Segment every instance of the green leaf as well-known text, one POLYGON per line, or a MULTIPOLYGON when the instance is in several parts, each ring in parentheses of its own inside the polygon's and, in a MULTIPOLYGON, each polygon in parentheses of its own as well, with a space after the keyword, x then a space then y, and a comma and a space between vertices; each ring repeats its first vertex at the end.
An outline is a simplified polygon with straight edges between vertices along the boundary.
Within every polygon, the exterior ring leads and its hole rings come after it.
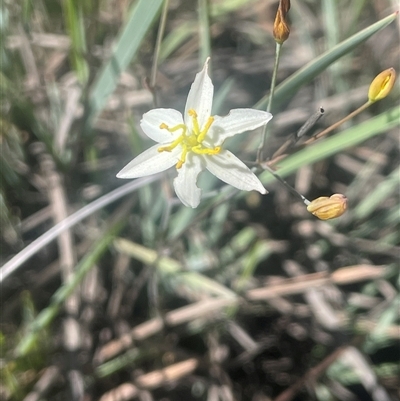
POLYGON ((84 17, 81 3, 74 0, 68 0, 62 3, 64 5, 65 23, 67 27, 71 41, 71 52, 70 56, 72 65, 76 72, 78 78, 81 83, 86 83, 89 76, 89 69, 85 58, 86 50, 86 42, 84 26, 84 17))
POLYGON ((159 58, 160 63, 165 60, 187 40, 197 32, 197 27, 194 21, 185 21, 168 34, 163 41, 161 46, 159 58))
POLYGON ((400 169, 398 166, 380 184, 376 186, 372 193, 370 193, 368 197, 364 198, 353 210, 354 217, 357 219, 362 219, 366 218, 374 212, 391 194, 395 192, 397 193, 399 188, 400 174, 400 169))
POLYGON ((117 41, 110 60, 104 65, 95 82, 89 98, 89 110, 87 124, 87 129, 91 126, 94 120, 104 107, 108 98, 115 88, 121 73, 125 70, 132 59, 136 54, 143 40, 145 35, 151 26, 161 7, 163 0, 139 0, 135 5, 117 41))

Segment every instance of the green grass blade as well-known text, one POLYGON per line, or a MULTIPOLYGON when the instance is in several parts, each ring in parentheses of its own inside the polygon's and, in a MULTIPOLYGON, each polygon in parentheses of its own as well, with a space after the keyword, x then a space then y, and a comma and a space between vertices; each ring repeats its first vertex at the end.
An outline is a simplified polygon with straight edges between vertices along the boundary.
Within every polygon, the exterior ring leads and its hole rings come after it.
POLYGON ((108 98, 115 88, 120 75, 127 67, 129 63, 136 54, 142 42, 145 35, 151 26, 159 11, 164 0, 139 0, 135 5, 117 41, 110 60, 104 65, 95 82, 89 98, 88 126, 92 125, 93 121, 105 105, 108 98))
POLYGON ((226 1, 210 2, 211 16, 214 17, 218 17, 223 16, 227 14, 235 12, 241 8, 248 7, 248 8, 253 7, 257 0, 224 0, 226 1))
POLYGON ((366 218, 374 212, 385 199, 386 199, 393 193, 399 189, 400 173, 400 168, 396 168, 388 175, 384 181, 377 185, 373 192, 371 193, 365 198, 354 208, 353 212, 354 218, 358 219, 362 219, 366 218))
POLYGON ((52 321, 57 315, 61 307, 65 301, 72 293, 81 282, 85 276, 107 249, 109 245, 113 240, 115 236, 124 226, 124 222, 117 222, 95 244, 92 249, 80 262, 76 268, 76 272, 72 280, 58 289, 53 295, 49 306, 42 310, 33 322, 30 324, 30 328, 25 336, 20 341, 15 350, 15 357, 21 357, 26 356, 32 349, 40 334, 52 321))
MULTIPOLYGON (((397 18, 399 12, 396 12, 366 28, 337 45, 306 65, 276 87, 274 98, 274 105, 275 109, 297 92, 299 88, 307 84, 329 66, 346 54, 350 52, 373 35, 387 26, 397 18)), ((261 109, 265 109, 268 101, 269 95, 267 95, 258 102, 255 107, 261 109)))
POLYGON ((185 21, 175 29, 166 36, 162 43, 160 51, 159 60, 160 63, 165 60, 175 51, 187 40, 196 33, 196 25, 194 21, 185 21))
POLYGON ((166 277, 170 277, 170 284, 176 287, 182 285, 189 287, 194 291, 198 291, 210 295, 214 295, 228 297, 235 297, 236 295, 231 291, 219 283, 199 273, 191 271, 187 272, 184 271, 184 266, 178 261, 172 258, 161 256, 154 250, 128 240, 121 238, 117 238, 114 242, 115 247, 118 251, 127 255, 148 265, 154 265, 159 273, 166 277))
POLYGON ((84 19, 82 6, 81 2, 74 0, 68 0, 62 3, 64 6, 65 21, 71 41, 71 50, 70 54, 71 62, 79 80, 83 84, 87 82, 89 75, 89 69, 85 58, 86 50, 86 42, 84 26, 84 19))

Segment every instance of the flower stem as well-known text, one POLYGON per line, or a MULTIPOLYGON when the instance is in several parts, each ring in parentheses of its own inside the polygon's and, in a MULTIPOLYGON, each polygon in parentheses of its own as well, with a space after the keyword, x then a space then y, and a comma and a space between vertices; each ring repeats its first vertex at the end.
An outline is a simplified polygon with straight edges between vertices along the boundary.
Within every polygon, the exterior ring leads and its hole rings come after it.
POLYGON ((303 202, 305 205, 309 205, 311 202, 296 190, 282 178, 275 172, 272 168, 265 164, 263 167, 266 170, 270 173, 281 183, 293 194, 298 197, 300 197, 303 202))
MULTIPOLYGON (((279 65, 281 50, 282 44, 276 43, 275 61, 274 66, 270 89, 270 93, 269 97, 266 112, 270 112, 272 108, 272 104, 276 85, 277 77, 277 73, 279 65)), ((267 125, 265 125, 263 129, 261 141, 259 146, 257 150, 257 163, 261 163, 263 159, 263 152, 267 138, 268 134, 267 125)))
POLYGON ((324 114, 324 110, 321 106, 303 125, 295 134, 291 135, 279 149, 272 155, 272 160, 279 156, 288 152, 288 150, 294 146, 317 122, 324 114))
POLYGON ((162 11, 156 42, 151 73, 150 84, 150 88, 153 95, 153 102, 155 107, 157 107, 157 93, 155 88, 156 84, 158 67, 158 63, 161 45, 162 39, 164 34, 169 6, 169 0, 164 0, 164 5, 162 11))
MULTIPOLYGON (((368 101, 366 103, 339 121, 322 131, 317 134, 298 146, 294 148, 294 152, 295 151, 308 145, 325 136, 342 124, 360 113, 370 106, 374 102, 368 101)), ((266 168, 267 165, 272 166, 287 156, 288 155, 283 153, 288 149, 279 149, 274 155, 271 160, 266 163, 262 163, 262 168, 266 168)))
POLYGON ((366 103, 345 117, 341 120, 335 123, 326 129, 317 134, 306 141, 302 144, 303 146, 312 143, 316 140, 324 136, 325 136, 332 131, 345 122, 349 120, 363 111, 370 106, 373 102, 367 101, 366 103))

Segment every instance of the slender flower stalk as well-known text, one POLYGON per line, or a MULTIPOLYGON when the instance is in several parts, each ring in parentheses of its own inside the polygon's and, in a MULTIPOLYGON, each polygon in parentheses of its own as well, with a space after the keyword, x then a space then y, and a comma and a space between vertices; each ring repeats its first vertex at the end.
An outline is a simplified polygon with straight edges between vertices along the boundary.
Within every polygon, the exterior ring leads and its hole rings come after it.
POLYGON ((207 73, 209 60, 208 58, 202 71, 197 74, 189 92, 183 117, 179 111, 171 109, 154 109, 144 114, 140 124, 145 134, 150 138, 158 143, 142 153, 135 158, 117 174, 117 178, 136 178, 158 173, 174 166, 178 174, 174 181, 174 188, 178 197, 184 205, 194 208, 199 205, 201 197, 201 190, 196 184, 198 176, 205 168, 223 181, 239 189, 248 191, 255 190, 263 194, 268 193, 258 178, 245 164, 230 152, 222 148, 225 140, 237 134, 263 126, 273 117, 270 113, 258 110, 248 109, 232 109, 226 117, 210 116, 213 96, 213 85, 207 73))
MULTIPOLYGON (((290 0, 280 0, 273 28, 273 35, 276 42, 276 46, 274 67, 271 82, 270 92, 266 111, 271 113, 277 79, 277 75, 281 52, 282 44, 289 38, 290 30, 286 17, 290 8, 290 0)), ((261 163, 263 160, 263 153, 267 139, 267 126, 264 126, 260 143, 257 150, 257 163, 261 163)))
POLYGON ((314 113, 310 117, 297 132, 287 139, 284 144, 282 144, 278 150, 273 154, 272 159, 274 159, 284 154, 291 148, 311 129, 325 113, 325 110, 321 107, 314 113))
POLYGON ((376 76, 372 82, 369 88, 368 95, 368 101, 357 109, 339 121, 304 142, 301 146, 305 146, 310 144, 319 139, 325 136, 334 130, 345 122, 351 119, 362 112, 369 107, 375 102, 384 98, 389 94, 393 87, 396 79, 396 71, 392 68, 388 68, 390 69, 385 70, 376 76))
POLYGON ((308 206, 311 202, 300 193, 275 172, 274 169, 265 164, 263 165, 264 169, 268 171, 271 174, 293 194, 301 199, 306 206, 308 206))
POLYGON ((162 11, 156 42, 151 73, 150 81, 149 86, 153 96, 153 103, 156 108, 158 103, 157 96, 156 86, 158 66, 159 55, 160 55, 161 44, 164 34, 166 23, 168 12, 169 4, 169 0, 164 0, 164 5, 162 11))
MULTIPOLYGON (((270 112, 272 108, 272 103, 275 91, 276 84, 277 78, 277 72, 278 70, 281 51, 282 44, 276 42, 276 47, 275 60, 272 78, 271 82, 270 93, 268 100, 267 108, 267 112, 270 112)), ((267 139, 267 126, 264 126, 262 133, 260 144, 257 150, 257 163, 261 163, 263 160, 263 153, 267 139)))
POLYGON ((306 206, 308 211, 315 216, 322 220, 327 220, 339 217, 347 210, 347 199, 345 195, 341 194, 335 194, 330 197, 320 197, 312 201, 311 201, 306 198, 294 188, 283 179, 269 166, 265 165, 265 169, 268 171, 282 184, 293 194, 301 199, 306 206))
POLYGON ((339 121, 333 124, 329 127, 315 135, 303 143, 302 146, 307 145, 308 145, 328 134, 347 121, 348 121, 365 110, 366 109, 372 104, 369 100, 363 105, 359 107, 359 108, 348 115, 339 121))

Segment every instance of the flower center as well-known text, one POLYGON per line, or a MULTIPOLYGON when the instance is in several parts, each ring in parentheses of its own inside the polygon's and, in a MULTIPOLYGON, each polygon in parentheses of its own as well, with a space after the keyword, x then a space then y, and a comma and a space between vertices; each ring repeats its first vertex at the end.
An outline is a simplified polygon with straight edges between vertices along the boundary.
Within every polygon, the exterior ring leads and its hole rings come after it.
POLYGON ((179 145, 182 147, 182 151, 180 159, 176 165, 177 170, 185 163, 188 152, 205 155, 213 155, 217 154, 221 151, 221 147, 219 146, 212 148, 205 147, 203 143, 209 129, 214 121, 214 117, 209 117, 202 130, 200 130, 197 113, 194 109, 189 109, 188 113, 193 122, 193 128, 191 132, 187 133, 187 126, 184 124, 179 124, 173 127, 170 127, 164 123, 159 124, 161 129, 165 129, 172 133, 182 129, 182 134, 168 146, 163 146, 157 149, 160 152, 166 151, 168 152, 172 151, 175 147, 179 145))

